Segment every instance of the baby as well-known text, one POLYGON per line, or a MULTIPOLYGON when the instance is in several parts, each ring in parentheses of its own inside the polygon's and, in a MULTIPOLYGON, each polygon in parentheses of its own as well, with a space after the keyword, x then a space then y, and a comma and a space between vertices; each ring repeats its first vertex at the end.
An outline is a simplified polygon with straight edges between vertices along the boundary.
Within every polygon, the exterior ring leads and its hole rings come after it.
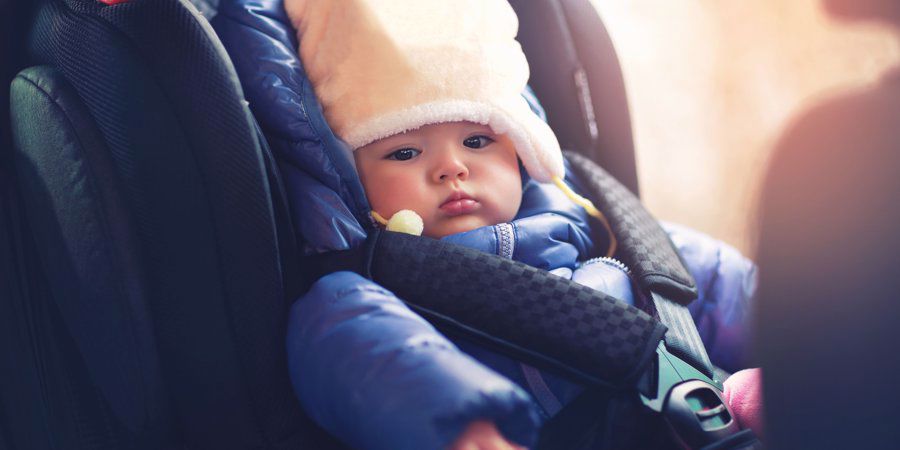
MULTIPOLYGON (((421 218, 422 234, 518 260, 586 285, 633 304, 637 296, 623 264, 611 259, 586 259, 609 251, 614 244, 604 230, 602 216, 572 191, 579 183, 567 170, 554 134, 521 95, 528 77, 528 65, 515 39, 517 20, 504 0, 329 0, 287 0, 286 9, 298 31, 301 59, 331 129, 349 146, 375 222, 407 209, 421 218)), ((383 288, 352 273, 340 272, 323 277, 294 305, 289 326, 288 346, 292 380, 303 407, 320 425, 352 446, 370 448, 512 448, 533 443, 540 420, 554 416, 584 390, 578 383, 547 373, 462 339, 451 343, 383 288)), ((754 267, 733 250, 688 230, 672 227, 668 230, 700 287, 701 297, 691 307, 714 362, 731 369, 737 368, 746 305, 752 292, 754 267)))

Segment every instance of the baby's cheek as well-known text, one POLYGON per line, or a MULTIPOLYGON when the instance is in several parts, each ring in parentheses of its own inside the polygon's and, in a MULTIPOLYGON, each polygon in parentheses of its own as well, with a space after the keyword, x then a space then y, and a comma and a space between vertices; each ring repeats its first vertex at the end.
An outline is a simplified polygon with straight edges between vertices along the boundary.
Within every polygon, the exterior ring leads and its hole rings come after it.
POLYGON ((383 215, 391 215, 400 210, 405 209, 410 209, 420 214, 422 214, 417 196, 417 191, 415 188, 400 182, 396 179, 382 178, 365 186, 367 196, 371 207, 383 215))
POLYGON ((516 180, 506 185, 503 191, 500 191, 504 194, 497 200, 499 205, 494 223, 510 222, 517 214, 522 200, 522 193, 521 188, 517 185, 512 183, 521 181, 516 180))

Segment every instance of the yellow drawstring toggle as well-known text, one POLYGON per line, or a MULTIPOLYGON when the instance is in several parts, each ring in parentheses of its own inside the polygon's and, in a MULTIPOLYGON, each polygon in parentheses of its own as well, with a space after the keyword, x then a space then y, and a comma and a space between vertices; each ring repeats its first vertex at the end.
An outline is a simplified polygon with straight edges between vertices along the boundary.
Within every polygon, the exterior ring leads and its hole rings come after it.
POLYGON ((595 207, 591 201, 575 192, 558 176, 554 176, 552 180, 560 190, 576 204, 584 208, 587 213, 600 221, 606 230, 610 239, 610 243, 606 256, 614 256, 617 246, 617 240, 606 217, 595 207))
POLYGON ((378 213, 372 209, 371 214, 372 218, 378 223, 382 225, 382 226, 386 226, 388 222, 385 218, 378 213))
POLYGON ((423 230, 423 221, 418 214, 411 210, 402 210, 398 211, 388 220, 373 210, 371 213, 373 219, 380 224, 385 226, 386 230, 405 233, 418 236, 422 234, 423 230))

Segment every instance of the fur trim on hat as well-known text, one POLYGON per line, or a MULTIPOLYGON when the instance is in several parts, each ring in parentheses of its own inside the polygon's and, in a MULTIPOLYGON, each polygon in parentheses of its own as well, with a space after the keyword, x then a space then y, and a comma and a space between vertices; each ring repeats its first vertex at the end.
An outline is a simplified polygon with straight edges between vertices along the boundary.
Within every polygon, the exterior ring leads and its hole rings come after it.
POLYGON ((429 124, 458 121, 469 121, 490 126, 495 133, 508 135, 530 176, 538 181, 549 182, 553 176, 564 177, 564 166, 558 142, 550 127, 534 114, 522 96, 529 74, 527 62, 515 37, 519 22, 506 0, 285 0, 285 7, 298 33, 301 60, 323 108, 326 119, 336 135, 354 149, 384 138, 429 124))

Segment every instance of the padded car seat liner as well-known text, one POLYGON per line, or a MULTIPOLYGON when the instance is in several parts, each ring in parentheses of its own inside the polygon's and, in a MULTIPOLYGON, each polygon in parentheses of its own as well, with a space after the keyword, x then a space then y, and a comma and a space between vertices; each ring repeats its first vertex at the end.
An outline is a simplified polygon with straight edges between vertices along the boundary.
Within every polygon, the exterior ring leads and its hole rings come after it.
MULTIPOLYGON (((22 76, 14 116, 34 107, 52 111, 60 93, 41 96, 35 73, 69 86, 66 96, 83 104, 78 112, 68 109, 40 121, 19 122, 16 129, 22 184, 28 187, 24 204, 41 252, 40 264, 52 288, 49 297, 72 337, 54 337, 75 347, 84 364, 88 384, 96 384, 103 395, 95 401, 112 409, 105 419, 123 427, 117 448, 163 441, 201 448, 326 448, 335 444, 302 415, 289 387, 284 356, 284 324, 289 299, 296 295, 296 287, 285 293, 282 271, 296 254, 276 172, 248 110, 231 64, 208 24, 188 2, 179 0, 135 0, 110 6, 86 0, 50 0, 41 5, 29 43, 34 60, 50 68, 32 68, 22 76), (59 131, 41 137, 43 127, 59 131)), ((63 431, 62 423, 50 422, 48 432, 74 441, 73 447, 88 442, 63 431)))
POLYGON ((130 218, 117 191, 116 175, 102 139, 81 101, 58 71, 49 66, 28 68, 18 75, 12 85, 12 104, 17 113, 13 118, 17 147, 23 150, 17 161, 17 170, 28 204, 30 231, 41 245, 36 246, 40 263, 47 273, 47 284, 64 325, 54 332, 71 334, 85 362, 87 372, 125 428, 133 431, 158 428, 165 409, 165 400, 150 320, 144 297, 145 289, 130 218))

